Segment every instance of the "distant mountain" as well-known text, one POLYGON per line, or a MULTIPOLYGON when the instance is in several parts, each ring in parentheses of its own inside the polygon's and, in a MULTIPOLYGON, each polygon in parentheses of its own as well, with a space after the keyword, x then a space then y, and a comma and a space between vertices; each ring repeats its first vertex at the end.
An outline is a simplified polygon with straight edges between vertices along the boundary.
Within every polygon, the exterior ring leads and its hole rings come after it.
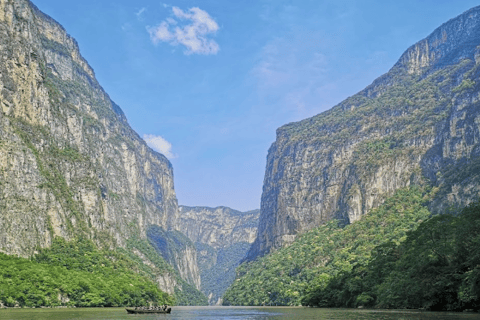
POLYGON ((258 225, 259 209, 246 212, 242 212, 226 207, 211 208, 207 207, 195 207, 179 206, 180 213, 177 228, 194 242, 197 250, 198 264, 200 272, 201 290, 209 298, 209 304, 221 304, 222 295, 235 278, 235 269, 244 257, 255 239, 258 225))
POLYGON ((480 7, 475 7, 442 25, 430 35, 409 48, 389 72, 377 79, 368 87, 329 110, 306 120, 288 124, 278 129, 276 140, 269 149, 262 197, 258 236, 248 254, 248 259, 252 260, 293 242, 297 236, 334 218, 339 219, 345 224, 353 222, 380 205, 397 190, 414 185, 431 185, 437 194, 428 207, 433 212, 443 211, 448 207, 462 207, 480 196, 480 7))

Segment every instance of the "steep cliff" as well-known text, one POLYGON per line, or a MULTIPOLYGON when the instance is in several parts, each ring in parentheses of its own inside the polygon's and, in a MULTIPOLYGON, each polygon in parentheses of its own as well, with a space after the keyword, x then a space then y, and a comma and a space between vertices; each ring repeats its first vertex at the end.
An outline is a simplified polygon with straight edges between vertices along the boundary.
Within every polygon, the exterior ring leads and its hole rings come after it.
POLYGON ((387 74, 383 75, 362 91, 329 110, 306 120, 285 125, 277 130, 277 138, 269 150, 263 189, 258 236, 247 256, 249 260, 292 242, 297 236, 336 217, 347 224, 357 220, 372 209, 377 207, 397 190, 406 186, 430 184, 439 190, 430 207, 434 212, 449 206, 463 206, 480 195, 480 105, 479 101, 480 25, 480 7, 476 7, 442 25, 426 38, 409 48, 387 74))
POLYGON ((167 261, 180 273, 181 277, 198 289, 200 289, 200 274, 198 270, 197 256, 193 242, 180 232, 172 230, 168 232, 159 226, 151 226, 147 232, 148 238, 155 248, 162 256, 167 261))
POLYGON ((176 228, 183 233, 194 242, 206 244, 216 249, 228 247, 236 243, 243 242, 251 243, 255 240, 259 210, 254 210, 246 212, 242 212, 226 207, 219 207, 215 208, 205 207, 197 207, 179 206, 179 212, 178 223, 176 228))
POLYGON ((244 212, 237 211, 227 207, 219 207, 215 208, 179 206, 179 215, 177 229, 186 235, 189 239, 195 243, 201 280, 201 291, 209 298, 209 304, 221 304, 222 295, 235 278, 235 269, 244 257, 254 240, 256 235, 259 215, 259 210, 244 212))
POLYGON ((177 215, 177 202, 173 186, 172 166, 164 156, 151 150, 146 144, 129 126, 121 109, 113 103, 95 79, 93 70, 81 56, 77 44, 58 23, 42 13, 27 0, 0 1, 0 103, 2 107, 0 114, 0 170, 2 182, 0 192, 0 248, 4 253, 30 255, 36 246, 46 247, 57 234, 67 239, 80 231, 100 241, 108 235, 118 246, 122 246, 133 231, 145 238, 147 227, 152 224, 168 228, 175 223, 177 215))
MULTIPOLYGON (((82 57, 76 42, 56 21, 42 13, 29 0, 0 1, 0 252, 27 257, 34 253, 35 248, 50 247, 53 237, 60 236, 69 240, 81 235, 93 240, 98 246, 106 248, 125 248, 141 263, 149 264, 158 272, 156 280, 160 287, 170 293, 182 289, 181 280, 173 270, 152 262, 145 256, 148 249, 147 232, 153 225, 173 232, 178 216, 178 207, 173 182, 173 170, 171 164, 163 155, 151 150, 141 138, 131 129, 121 109, 107 95, 95 78, 94 71, 82 57)), ((180 275, 193 285, 199 287, 199 276, 188 275, 186 271, 196 266, 191 258, 178 265, 180 275)), ((190 257, 195 257, 193 244, 190 257)))

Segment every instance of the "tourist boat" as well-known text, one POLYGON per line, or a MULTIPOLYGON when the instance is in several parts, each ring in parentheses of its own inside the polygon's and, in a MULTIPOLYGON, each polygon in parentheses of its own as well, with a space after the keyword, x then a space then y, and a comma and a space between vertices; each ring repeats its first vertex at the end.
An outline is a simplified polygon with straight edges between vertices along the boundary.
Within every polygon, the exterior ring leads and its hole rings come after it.
POLYGON ((126 308, 127 313, 132 314, 148 314, 153 313, 170 314, 171 312, 171 308, 169 307, 164 310, 161 308, 156 309, 140 308, 126 308))

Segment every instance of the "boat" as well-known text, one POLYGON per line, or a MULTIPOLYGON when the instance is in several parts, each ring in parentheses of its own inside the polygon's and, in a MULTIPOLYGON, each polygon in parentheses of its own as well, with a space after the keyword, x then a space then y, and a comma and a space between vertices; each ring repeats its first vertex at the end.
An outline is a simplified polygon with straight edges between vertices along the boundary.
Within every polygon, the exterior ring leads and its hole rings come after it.
POLYGON ((142 308, 126 308, 127 313, 132 314, 150 314, 154 313, 159 314, 170 314, 171 312, 171 308, 169 307, 168 306, 165 310, 161 308, 154 309, 142 308))

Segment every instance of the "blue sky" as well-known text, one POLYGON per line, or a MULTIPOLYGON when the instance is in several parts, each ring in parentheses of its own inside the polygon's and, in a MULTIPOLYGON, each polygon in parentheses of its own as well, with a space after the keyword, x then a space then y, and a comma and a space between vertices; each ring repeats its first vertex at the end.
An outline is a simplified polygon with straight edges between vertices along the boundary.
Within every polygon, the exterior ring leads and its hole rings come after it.
POLYGON ((378 1, 330 0, 322 1, 299 0, 295 1, 273 0, 244 1, 216 0, 191 1, 115 0, 31 0, 43 11, 62 24, 78 42, 82 54, 93 68, 100 83, 111 97, 124 111, 131 126, 152 146, 167 156, 174 166, 175 186, 179 204, 194 206, 227 206, 240 210, 259 209, 268 147, 275 141, 275 130, 284 124, 310 117, 328 109, 364 88, 380 75, 388 71, 408 47, 428 35, 438 26, 479 3, 475 1, 428 0, 378 1))

